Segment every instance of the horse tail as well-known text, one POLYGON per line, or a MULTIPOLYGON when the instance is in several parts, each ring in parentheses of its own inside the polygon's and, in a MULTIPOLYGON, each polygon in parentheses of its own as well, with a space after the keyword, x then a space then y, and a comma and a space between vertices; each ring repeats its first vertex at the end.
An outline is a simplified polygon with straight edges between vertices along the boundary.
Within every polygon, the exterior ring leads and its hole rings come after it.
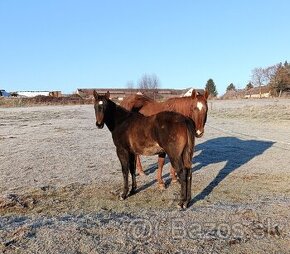
POLYGON ((194 148, 195 142, 195 126, 194 122, 190 119, 189 118, 186 125, 187 129, 187 143, 183 151, 182 156, 184 167, 190 169, 192 165, 192 160, 194 148))

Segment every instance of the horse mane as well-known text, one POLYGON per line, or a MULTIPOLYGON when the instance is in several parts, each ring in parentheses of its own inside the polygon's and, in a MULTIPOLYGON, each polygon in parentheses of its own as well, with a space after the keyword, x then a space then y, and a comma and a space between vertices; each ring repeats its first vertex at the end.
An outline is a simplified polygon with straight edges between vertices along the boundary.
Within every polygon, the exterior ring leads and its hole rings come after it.
POLYGON ((133 111, 137 112, 143 107, 149 103, 155 102, 154 101, 154 100, 144 95, 140 95, 136 94, 135 95, 131 95, 125 98, 120 104, 120 106, 124 108, 129 111, 133 111))

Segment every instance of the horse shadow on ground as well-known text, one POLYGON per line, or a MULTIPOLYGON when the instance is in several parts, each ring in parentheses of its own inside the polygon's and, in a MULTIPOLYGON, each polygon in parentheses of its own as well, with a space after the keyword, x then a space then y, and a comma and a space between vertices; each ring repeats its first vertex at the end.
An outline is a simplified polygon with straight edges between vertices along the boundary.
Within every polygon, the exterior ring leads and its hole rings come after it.
MULTIPOLYGON (((274 144, 274 142, 257 140, 242 140, 238 138, 234 137, 221 137, 208 140, 195 146, 195 154, 198 153, 199 154, 193 157, 193 185, 194 183, 194 172, 200 170, 209 165, 223 162, 227 162, 221 170, 218 173, 215 177, 206 187, 191 200, 190 206, 197 202, 206 198, 228 175, 243 165, 247 163, 254 158, 262 154, 274 144)), ((156 183, 156 180, 154 180, 140 187, 139 190, 140 191, 145 189, 156 183)), ((153 173, 157 168, 157 164, 149 165, 149 169, 145 173, 153 173)), ((163 176, 165 178, 169 176, 169 172, 163 176)), ((171 162, 167 159, 166 159, 165 163, 171 162)))

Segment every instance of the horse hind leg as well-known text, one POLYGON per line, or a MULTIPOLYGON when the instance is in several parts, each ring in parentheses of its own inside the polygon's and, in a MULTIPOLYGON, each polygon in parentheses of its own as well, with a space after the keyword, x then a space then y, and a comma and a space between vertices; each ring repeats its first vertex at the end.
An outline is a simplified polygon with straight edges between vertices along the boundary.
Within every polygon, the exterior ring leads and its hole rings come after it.
POLYGON ((139 175, 141 176, 145 176, 145 174, 142 167, 141 160, 139 155, 135 156, 137 157, 136 162, 136 167, 139 175))
POLYGON ((191 168, 185 168, 185 170, 187 173, 187 179, 186 177, 187 183, 186 182, 187 186, 187 190, 186 188, 187 197, 185 205, 185 207, 188 207, 191 201, 191 193, 192 177, 192 172, 191 168))
POLYGON ((165 184, 162 178, 162 173, 165 162, 165 158, 166 154, 164 153, 158 155, 158 166, 156 178, 158 184, 158 188, 161 190, 165 190, 165 184))
POLYGON ((189 206, 191 199, 191 192, 192 176, 192 172, 191 168, 192 162, 193 153, 194 139, 193 142, 189 142, 185 148, 182 155, 183 165, 184 165, 183 170, 183 181, 185 185, 184 190, 185 200, 183 203, 183 208, 187 208, 189 206))
POLYGON ((192 177, 192 173, 190 168, 183 168, 179 174, 179 176, 181 184, 181 195, 180 200, 178 204, 179 207, 184 209, 187 208, 191 200, 191 187, 192 177))
POLYGON ((176 174, 176 172, 172 165, 171 166, 170 171, 170 175, 172 179, 172 183, 177 183, 178 181, 176 174))
POLYGON ((179 179, 181 185, 180 200, 178 204, 178 207, 181 208, 186 208, 187 204, 188 188, 190 186, 186 186, 188 185, 187 176, 187 170, 185 170, 185 168, 181 158, 175 158, 174 156, 170 156, 170 160, 172 165, 176 170, 177 175, 179 179))

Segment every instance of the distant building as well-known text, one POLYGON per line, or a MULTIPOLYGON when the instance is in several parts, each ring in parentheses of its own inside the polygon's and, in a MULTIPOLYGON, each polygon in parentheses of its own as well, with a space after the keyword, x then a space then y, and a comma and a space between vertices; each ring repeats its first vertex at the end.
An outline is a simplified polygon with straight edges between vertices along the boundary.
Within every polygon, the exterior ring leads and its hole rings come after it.
POLYGON ((50 91, 49 94, 49 96, 54 97, 62 97, 62 95, 61 91, 50 91))
POLYGON ((19 97, 29 97, 44 96, 49 96, 49 91, 17 91, 18 98, 19 97))
POLYGON ((93 95, 93 91, 96 90, 96 92, 100 94, 104 94, 108 91, 110 92, 111 98, 121 100, 128 95, 140 93, 143 94, 153 94, 158 98, 164 98, 177 97, 182 95, 185 91, 186 90, 178 89, 160 89, 154 90, 146 89, 148 90, 138 89, 125 89, 119 88, 121 89, 109 88, 92 88, 88 89, 77 89, 76 94, 77 94, 83 97, 92 97, 93 95))
POLYGON ((204 94, 204 89, 199 89, 192 88, 188 89, 182 96, 185 97, 190 97, 192 95, 192 91, 194 90, 199 93, 202 94, 204 94))
POLYGON ((221 95, 221 99, 226 99, 224 100, 233 99, 240 99, 245 98, 245 90, 243 89, 238 89, 236 90, 232 89, 227 91, 226 92, 222 97, 221 95))
POLYGON ((39 96, 46 96, 57 97, 61 97, 61 92, 59 91, 17 91, 17 96, 22 97, 27 97, 29 98, 39 96))
POLYGON ((254 87, 246 91, 245 94, 244 98, 269 98, 270 96, 270 86, 266 85, 267 86, 255 87, 254 87))

